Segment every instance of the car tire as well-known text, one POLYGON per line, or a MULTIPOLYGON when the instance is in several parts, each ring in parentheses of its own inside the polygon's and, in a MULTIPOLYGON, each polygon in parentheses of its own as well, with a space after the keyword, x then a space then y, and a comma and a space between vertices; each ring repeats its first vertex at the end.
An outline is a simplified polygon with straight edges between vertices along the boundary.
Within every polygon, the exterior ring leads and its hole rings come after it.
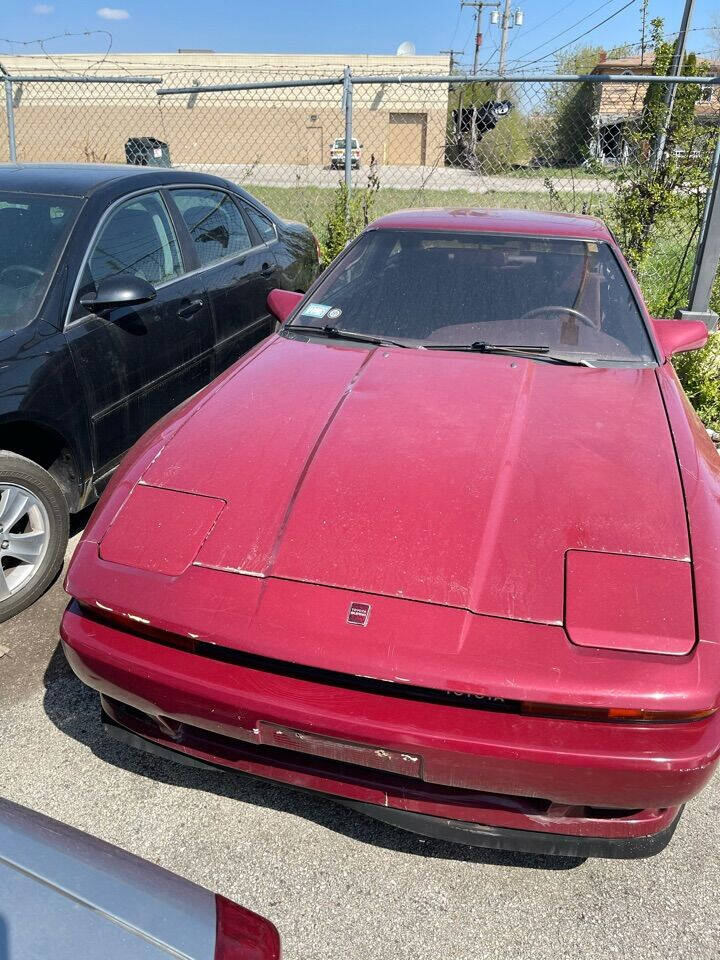
POLYGON ((22 456, 5 451, 0 452, 0 622, 4 622, 28 607, 46 591, 62 566, 69 535, 69 515, 66 500, 60 487, 50 474, 36 463, 22 456))

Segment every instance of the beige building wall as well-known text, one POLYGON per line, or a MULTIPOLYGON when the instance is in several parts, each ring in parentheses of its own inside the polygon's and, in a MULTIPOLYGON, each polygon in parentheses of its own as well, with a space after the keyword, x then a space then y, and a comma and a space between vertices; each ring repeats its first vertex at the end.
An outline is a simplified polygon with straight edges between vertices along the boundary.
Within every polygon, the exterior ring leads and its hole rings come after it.
MULTIPOLYGON (((29 161, 80 162, 86 161, 125 162, 124 145, 129 137, 152 136, 169 143, 173 165, 328 165, 330 141, 345 134, 341 86, 332 86, 157 96, 158 85, 165 88, 339 75, 347 63, 356 75, 448 74, 447 57, 327 57, 263 55, 175 54, 126 54, 99 64, 82 57, 4 57, 1 62, 10 75, 61 75, 62 70, 72 75, 157 77, 161 84, 127 85, 116 83, 26 82, 15 86, 15 121, 19 159, 29 161)), ((354 87, 354 136, 362 142, 364 165, 374 156, 379 164, 435 165, 443 162, 448 98, 447 84, 377 84, 354 87)))

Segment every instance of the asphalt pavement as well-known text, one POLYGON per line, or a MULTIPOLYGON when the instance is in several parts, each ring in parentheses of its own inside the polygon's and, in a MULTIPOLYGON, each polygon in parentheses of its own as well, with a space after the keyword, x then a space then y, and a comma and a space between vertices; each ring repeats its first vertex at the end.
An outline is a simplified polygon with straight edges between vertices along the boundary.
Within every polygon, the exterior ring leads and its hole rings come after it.
POLYGON ((720 957, 720 898, 717 891, 720 860, 720 777, 687 807, 670 848, 653 859, 637 861, 570 860, 500 853, 424 840, 369 820, 326 800, 235 774, 197 770, 149 757, 103 737, 96 697, 72 675, 58 646, 58 624, 66 600, 59 580, 35 606, 0 628, 0 696, 0 794, 114 843, 234 899, 274 920, 282 935, 285 960, 440 960, 602 958, 684 958, 716 960, 720 957))
MULTIPOLYGON (((548 196, 547 177, 551 179, 557 191, 613 195, 617 187, 610 178, 590 174, 579 177, 561 168, 548 168, 545 174, 519 172, 515 175, 489 174, 482 171, 436 165, 379 165, 376 171, 384 189, 451 191, 463 190, 480 195, 491 193, 534 194, 548 196)), ((260 163, 244 164, 207 164, 182 164, 183 169, 211 173, 234 181, 250 190, 259 186, 335 188, 345 172, 319 164, 260 163)), ((363 161, 363 165, 352 173, 353 184, 357 187, 365 187, 370 168, 368 162, 363 161)))

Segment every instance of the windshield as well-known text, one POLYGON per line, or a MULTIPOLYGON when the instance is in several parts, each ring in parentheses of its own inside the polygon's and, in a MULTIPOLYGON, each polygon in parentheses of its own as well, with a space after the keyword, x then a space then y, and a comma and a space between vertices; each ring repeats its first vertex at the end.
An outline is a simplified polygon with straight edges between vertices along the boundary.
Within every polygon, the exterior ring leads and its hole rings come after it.
POLYGON ((507 344, 546 347, 555 355, 594 361, 654 363, 654 357, 646 329, 629 284, 608 244, 576 240, 464 233, 370 230, 328 272, 292 322, 298 324, 331 325, 336 328, 419 345, 507 344))
POLYGON ((14 330, 26 325, 35 317, 47 290, 58 260, 83 200, 75 197, 36 195, 0 191, 0 236, 6 242, 0 243, 0 331, 14 330))
MULTIPOLYGON (((346 142, 344 138, 342 139, 336 139, 333 144, 333 149, 344 149, 346 142)), ((358 149, 358 141, 355 139, 351 139, 351 149, 358 149)))

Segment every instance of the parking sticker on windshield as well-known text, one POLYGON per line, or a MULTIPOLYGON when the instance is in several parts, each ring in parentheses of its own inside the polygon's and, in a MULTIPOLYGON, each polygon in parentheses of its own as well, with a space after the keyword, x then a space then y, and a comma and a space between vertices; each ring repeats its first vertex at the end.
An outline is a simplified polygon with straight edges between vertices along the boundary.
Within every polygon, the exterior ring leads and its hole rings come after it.
POLYGON ((329 310, 327 314, 327 318, 334 320, 339 318, 342 314, 342 308, 336 307, 329 310))
POLYGON ((327 314, 331 306, 317 303, 310 303, 302 310, 302 315, 311 317, 321 319, 327 314))

